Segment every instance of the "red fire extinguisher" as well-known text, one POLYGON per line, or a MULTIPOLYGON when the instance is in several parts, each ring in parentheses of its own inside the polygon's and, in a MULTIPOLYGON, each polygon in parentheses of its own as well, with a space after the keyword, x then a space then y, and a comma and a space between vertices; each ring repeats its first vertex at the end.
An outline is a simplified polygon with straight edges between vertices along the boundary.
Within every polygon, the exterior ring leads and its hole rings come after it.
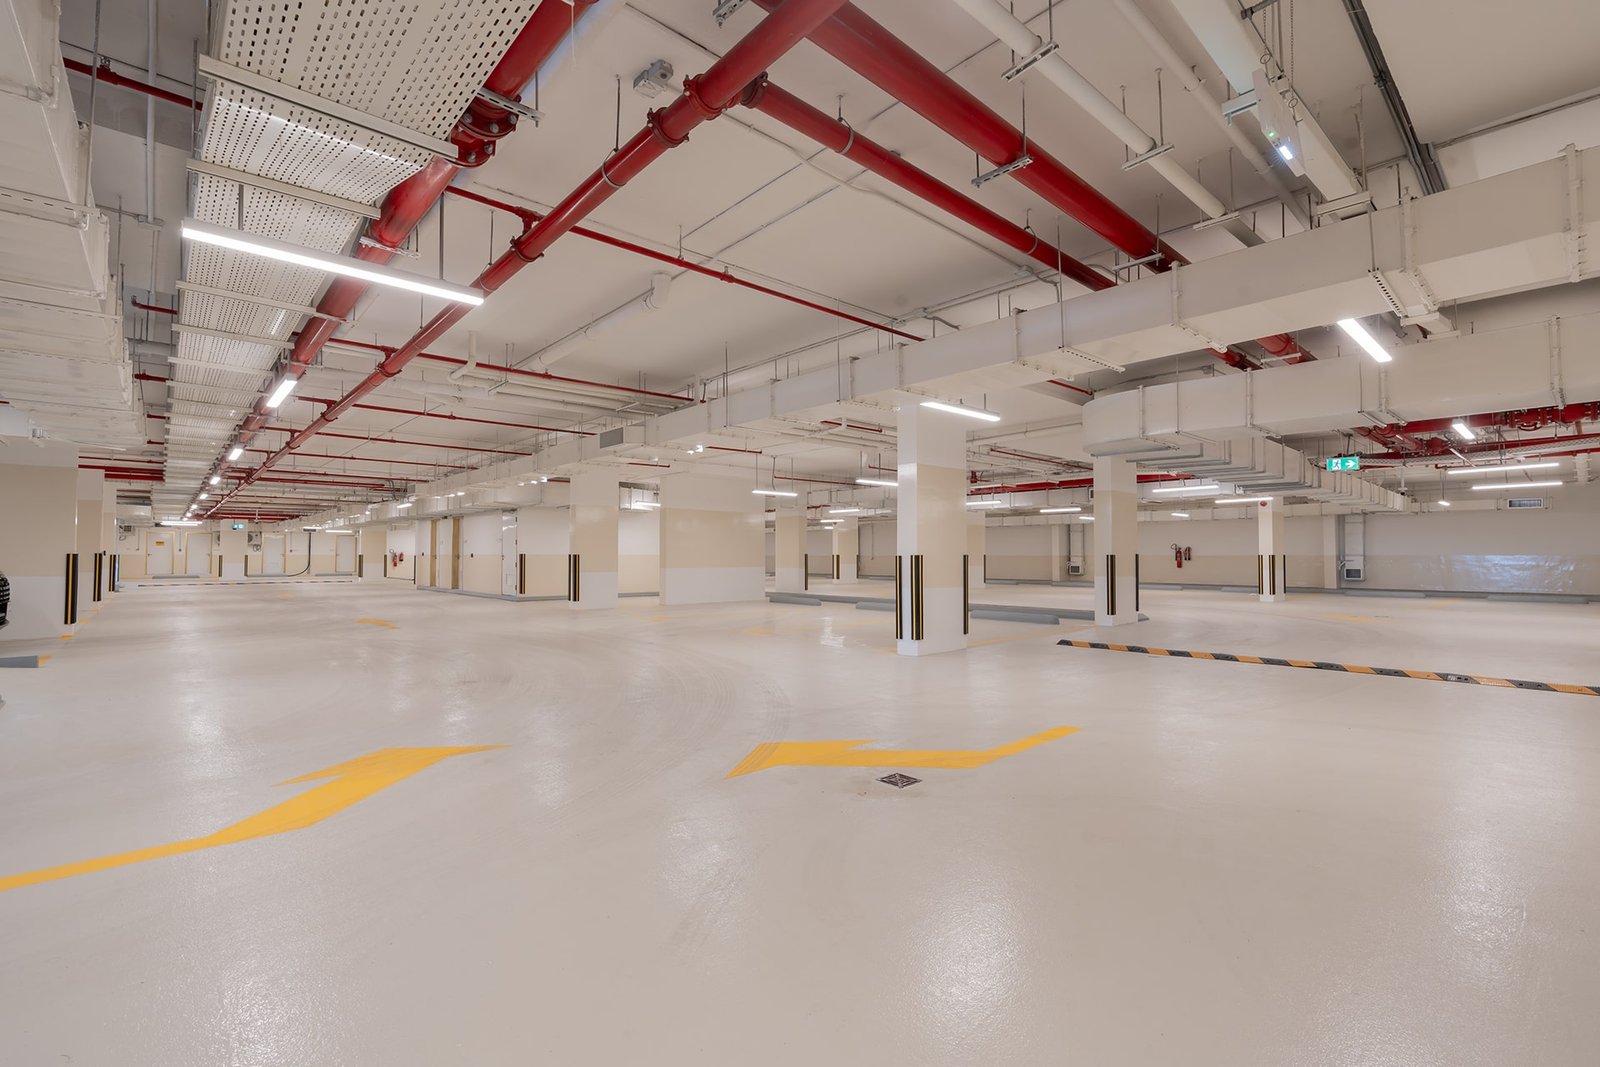
POLYGON ((1182 569, 1185 556, 1185 550, 1174 542, 1171 546, 1175 554, 1175 564, 1178 569, 1182 569))

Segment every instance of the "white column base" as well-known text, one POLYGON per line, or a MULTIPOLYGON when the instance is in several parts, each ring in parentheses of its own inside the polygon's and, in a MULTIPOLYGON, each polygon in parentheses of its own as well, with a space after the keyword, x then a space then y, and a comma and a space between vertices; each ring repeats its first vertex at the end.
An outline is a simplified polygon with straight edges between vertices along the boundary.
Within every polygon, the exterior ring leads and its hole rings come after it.
POLYGON ((1281 592, 1273 594, 1258 594, 1258 600, 1262 603, 1273 603, 1283 601, 1288 599, 1287 594, 1281 592))
MULTIPOLYGON (((74 632, 74 627, 63 623, 66 584, 65 577, 43 577, 10 575, 9 579, 11 588, 7 627, 0 628, 0 642, 53 638, 74 632)), ((87 585, 79 585, 79 613, 81 617, 92 595, 87 585)))
POLYGON ((920 641, 911 638, 910 604, 902 604, 905 615, 903 632, 904 636, 896 642, 897 655, 920 656, 963 650, 968 646, 968 638, 964 631, 962 590, 958 589, 925 589, 923 608, 923 637, 920 641))
POLYGON ((614 608, 618 605, 618 575, 614 572, 580 573, 579 587, 580 599, 574 602, 568 601, 571 608, 582 610, 592 610, 614 608))
POLYGON ((853 556, 841 556, 839 563, 839 575, 837 580, 844 582, 854 582, 859 580, 857 565, 857 558, 853 556))
POLYGON ((1111 627, 1133 624, 1139 621, 1139 611, 1132 606, 1133 598, 1131 591, 1132 575, 1118 575, 1119 588, 1118 593, 1118 610, 1115 616, 1106 612, 1104 606, 1106 602, 1106 582, 1104 574, 1095 576, 1094 584, 1096 611, 1095 622, 1097 626, 1111 627))
POLYGON ((699 604, 762 601, 765 596, 764 566, 745 567, 665 568, 661 571, 659 592, 662 604, 666 606, 699 604))
POLYGON ((775 588, 777 592, 794 593, 800 593, 805 591, 806 585, 806 577, 802 567, 777 566, 775 573, 775 588))

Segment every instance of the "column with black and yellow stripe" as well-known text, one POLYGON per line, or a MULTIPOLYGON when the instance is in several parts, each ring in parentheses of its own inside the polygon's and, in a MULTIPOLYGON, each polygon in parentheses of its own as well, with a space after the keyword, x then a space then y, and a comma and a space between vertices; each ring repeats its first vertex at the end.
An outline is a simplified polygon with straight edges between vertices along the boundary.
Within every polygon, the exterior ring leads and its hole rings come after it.
MULTIPOLYGON (((52 638, 71 633, 78 601, 74 596, 80 569, 75 535, 79 471, 77 446, 51 441, 38 442, 0 430, 0 571, 7 579, 10 597, 1 614, 0 649, 7 641, 52 638)), ((4 426, 5 407, 0 407, 0 426, 4 426)))
POLYGON ((613 469, 582 470, 570 477, 571 538, 568 565, 568 601, 574 608, 587 609, 616 608, 618 601, 620 479, 613 469))
POLYGON ((1094 461, 1094 550, 1095 619, 1098 626, 1119 626, 1138 622, 1138 595, 1137 477, 1135 465, 1130 461, 1107 457, 1096 457, 1094 461))
POLYGON ((904 397, 898 409, 897 572, 896 621, 897 651, 902 655, 924 655, 963 649, 967 646, 966 563, 968 548, 966 437, 974 422, 962 416, 920 406, 921 397, 904 397))
POLYGON ((1258 530, 1258 590, 1260 603, 1271 603, 1286 599, 1286 566, 1283 501, 1275 497, 1257 504, 1258 530))

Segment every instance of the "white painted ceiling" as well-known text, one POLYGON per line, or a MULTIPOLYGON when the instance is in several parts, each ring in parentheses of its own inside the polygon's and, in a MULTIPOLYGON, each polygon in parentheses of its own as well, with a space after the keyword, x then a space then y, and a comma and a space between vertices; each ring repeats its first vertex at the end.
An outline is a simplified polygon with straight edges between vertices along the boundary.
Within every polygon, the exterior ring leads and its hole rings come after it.
MULTIPOLYGON (((585 221, 589 227, 688 257, 875 320, 913 319, 932 306, 948 324, 966 326, 1055 299, 1052 285, 1027 282, 1033 263, 757 114, 736 109, 700 129, 585 221)), ((1591 49, 1600 36, 1600 4, 1552 0, 1516 7, 1481 1, 1368 0, 1371 16, 1423 140, 1440 139, 1589 87, 1600 78, 1591 49)), ((634 74, 656 59, 667 59, 680 77, 701 71, 763 18, 753 3, 718 28, 708 0, 630 0, 603 31, 540 81, 541 125, 525 124, 499 145, 495 159, 457 184, 537 210, 556 203, 610 152, 619 133, 626 140, 667 97, 649 101, 629 88, 634 74)), ((667 306, 605 333, 554 367, 562 374, 670 392, 803 349, 842 358, 884 344, 882 337, 803 308, 699 277, 679 278, 667 306)), ((1184 232, 1200 216, 1147 167, 1124 173, 1122 145, 1041 79, 1002 81, 1012 56, 954 4, 942 0, 860 0, 857 5, 1018 125, 1026 93, 1027 134, 1147 226, 1159 224, 1184 251, 1200 258, 1236 247, 1222 231, 1184 232)), ((444 365, 418 362, 367 402, 463 417, 453 420, 356 409, 339 419, 334 431, 501 450, 497 453, 319 437, 301 451, 356 459, 293 458, 275 469, 394 478, 380 491, 329 490, 357 498, 393 495, 404 483, 528 448, 539 432, 465 419, 597 428, 603 420, 540 399, 477 396, 451 386, 444 365)), ((1176 145, 1174 157, 1231 206, 1258 205, 1271 194, 1168 74, 1157 116, 1156 58, 1106 0, 1056 0, 1052 19, 1062 54, 1108 97, 1126 100, 1129 114, 1176 145)), ((515 363, 647 291, 657 263, 569 234, 429 350, 461 357, 474 333, 482 359, 515 363)), ((999 179, 972 190, 973 156, 945 134, 806 42, 770 70, 774 81, 1019 224, 1025 222, 1081 259, 1110 262, 1105 243, 1014 182, 999 179)), ((1392 161, 1403 151, 1340 0, 1283 0, 1259 22, 1275 42, 1280 19, 1292 82, 1353 167, 1392 161)), ((414 235, 415 255, 396 266, 466 285, 518 228, 512 216, 449 197, 414 235)), ((322 409, 308 397, 337 397, 375 363, 373 353, 331 348, 271 423, 302 427, 322 409)), ((385 289, 339 336, 397 346, 441 306, 435 301, 385 289)), ((749 441, 800 474, 843 476, 876 458, 853 445, 751 434, 749 441)), ((163 0, 159 68, 169 89, 191 80, 193 41, 207 33, 202 5, 163 0)), ((169 233, 129 233, 123 283, 171 296, 180 267, 169 233)), ((1017 427, 1074 422, 1081 396, 1045 388, 984 399, 1017 427)), ((144 63, 144 4, 107 4, 101 30, 103 51, 132 65, 144 63)), ((125 165, 96 168, 95 193, 101 203, 144 200, 135 147, 124 140, 106 154, 125 165)), ((1218 70, 1164 0, 1140 3, 1207 85, 1222 85, 1218 70)), ((93 0, 64 0, 62 38, 73 46, 91 40, 93 0)), ((182 155, 171 148, 161 155, 162 203, 183 201, 182 155)), ((263 500, 329 495, 303 487, 258 485, 251 494, 263 500)), ((1022 0, 1016 12, 1048 36, 1045 2, 1022 0)), ((1249 214, 1268 238, 1282 232, 1276 203, 1249 214)), ((122 94, 110 111, 123 131, 137 118, 122 94)), ((165 113, 169 142, 179 142, 188 117, 165 113)), ((146 401, 160 408, 163 389, 147 385, 146 401)), ((1118 375, 1100 374, 1092 385, 1115 388, 1118 375)))

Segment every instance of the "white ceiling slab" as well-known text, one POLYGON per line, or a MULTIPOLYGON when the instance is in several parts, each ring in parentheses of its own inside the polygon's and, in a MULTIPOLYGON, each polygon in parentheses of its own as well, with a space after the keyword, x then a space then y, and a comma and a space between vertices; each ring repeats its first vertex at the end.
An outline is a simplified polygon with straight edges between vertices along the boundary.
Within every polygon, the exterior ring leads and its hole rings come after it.
POLYGON ((1596 50, 1600 42, 1600 4, 1590 0, 1538 0, 1529 4, 1510 4, 1497 0, 1453 0, 1443 18, 1440 6, 1415 0, 1366 0, 1367 10, 1421 140, 1428 143, 1457 137, 1472 129, 1595 88, 1600 81, 1596 50))

